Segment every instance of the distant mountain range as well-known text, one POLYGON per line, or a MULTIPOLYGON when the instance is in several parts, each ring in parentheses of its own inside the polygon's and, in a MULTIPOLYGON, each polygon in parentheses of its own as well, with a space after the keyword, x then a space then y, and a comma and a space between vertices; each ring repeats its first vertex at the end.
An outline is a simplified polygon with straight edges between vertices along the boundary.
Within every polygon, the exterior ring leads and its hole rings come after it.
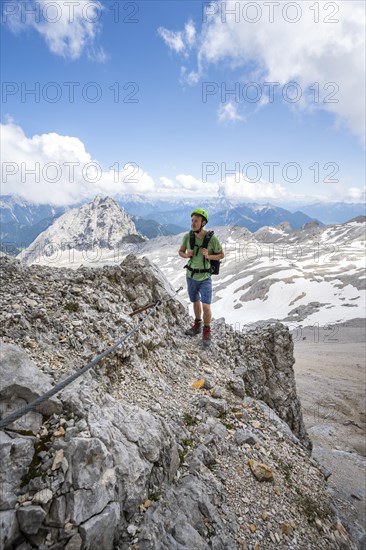
MULTIPOLYGON (((299 211, 294 213, 279 207, 273 206, 269 204, 264 205, 254 204, 236 204, 226 200, 218 201, 206 201, 205 206, 209 213, 209 224, 217 226, 230 225, 237 225, 241 227, 245 227, 251 231, 255 231, 261 227, 267 225, 274 225, 286 221, 294 228, 299 228, 305 223, 312 221, 314 219, 299 211)), ((185 230, 190 224, 190 215, 193 209, 198 206, 196 201, 195 203, 179 202, 174 203, 156 204, 154 209, 148 212, 145 207, 125 201, 122 205, 128 212, 133 213, 146 211, 145 216, 148 218, 164 224, 176 224, 185 230)))
POLYGON ((316 203, 309 205, 302 206, 301 211, 306 214, 320 220, 325 224, 329 224, 344 223, 358 216, 366 216, 366 205, 359 203, 351 203, 337 202, 335 203, 316 203))
MULTIPOLYGON (((130 215, 138 233, 150 239, 155 237, 179 234, 189 228, 190 212, 199 205, 204 205, 209 212, 211 226, 237 225, 248 229, 253 232, 265 226, 274 226, 286 221, 294 230, 315 219, 321 224, 342 223, 357 216, 365 214, 365 204, 331 203, 318 203, 304 206, 294 212, 287 209, 269 204, 243 203, 222 197, 206 199, 164 199, 135 194, 121 196, 116 199, 117 203, 130 215)), ((0 235, 1 239, 0 250, 14 256, 21 250, 27 247, 60 216, 69 210, 69 207, 55 207, 51 205, 36 205, 14 196, 0 196, 0 235)))
POLYGON ((211 225, 238 225, 242 227, 246 227, 251 231, 255 231, 259 228, 266 225, 275 225, 284 221, 289 222, 292 228, 298 228, 312 220, 316 220, 325 225, 343 223, 355 218, 366 214, 366 208, 364 203, 353 203, 337 202, 331 203, 321 202, 285 208, 277 205, 268 204, 246 203, 236 200, 230 200, 223 197, 204 199, 158 199, 135 194, 122 196, 116 201, 130 214, 166 224, 172 223, 186 229, 191 210, 199 205, 204 205, 209 211, 211 225))
POLYGON ((31 203, 19 197, 15 197, 10 195, 2 195, 0 198, 0 219, 2 224, 17 223, 26 226, 32 226, 46 219, 54 219, 63 213, 69 208, 65 207, 56 207, 49 205, 39 205, 31 203))
POLYGON ((49 205, 36 205, 28 202, 20 198, 11 196, 1 196, 0 199, 0 249, 10 255, 16 255, 22 249, 27 247, 39 234, 50 226, 54 221, 58 217, 68 209, 64 207, 56 207, 49 205))

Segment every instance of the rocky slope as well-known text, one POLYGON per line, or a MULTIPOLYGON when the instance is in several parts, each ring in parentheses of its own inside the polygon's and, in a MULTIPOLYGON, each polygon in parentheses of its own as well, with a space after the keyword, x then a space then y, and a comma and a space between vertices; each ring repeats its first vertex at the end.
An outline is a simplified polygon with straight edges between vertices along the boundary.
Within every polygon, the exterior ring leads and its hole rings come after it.
POLYGON ((215 322, 213 348, 208 352, 201 347, 199 339, 190 339, 181 333, 190 320, 182 303, 176 298, 162 273, 147 260, 130 256, 118 266, 100 268, 58 269, 37 266, 27 267, 7 257, 1 257, 2 298, 1 323, 1 409, 3 418, 62 379, 133 328, 146 313, 130 316, 131 311, 157 299, 164 300, 155 313, 126 344, 42 406, 1 431, 1 545, 6 549, 119 549, 124 550, 171 549, 334 549, 355 547, 330 502, 323 473, 309 454, 310 444, 303 422, 293 374, 293 343, 287 328, 280 324, 264 326, 240 335, 221 321, 215 322))

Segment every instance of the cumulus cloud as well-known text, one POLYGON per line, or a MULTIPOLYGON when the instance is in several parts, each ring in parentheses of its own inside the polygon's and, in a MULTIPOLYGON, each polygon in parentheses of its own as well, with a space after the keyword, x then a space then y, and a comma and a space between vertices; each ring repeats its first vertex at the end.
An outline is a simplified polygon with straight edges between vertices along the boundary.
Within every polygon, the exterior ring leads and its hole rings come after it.
POLYGON ((189 50, 194 46, 196 39, 196 30, 193 22, 190 19, 185 25, 184 31, 173 31, 166 29, 163 27, 159 27, 158 33, 170 49, 177 53, 183 53, 186 55, 189 50))
POLYGON ((212 197, 217 196, 218 188, 219 186, 217 182, 207 183, 191 175, 183 174, 178 174, 174 179, 165 177, 165 176, 160 177, 160 184, 158 188, 158 193, 163 196, 191 197, 196 196, 208 196, 212 197))
POLYGON ((254 182, 247 179, 240 172, 226 177, 224 181, 219 180, 210 182, 199 179, 191 175, 185 174, 176 175, 174 179, 164 177, 160 177, 159 194, 168 196, 189 197, 198 196, 213 197, 222 196, 227 198, 240 199, 244 201, 271 200, 275 201, 280 200, 287 200, 299 197, 289 193, 287 189, 280 184, 268 182, 263 180, 254 182))
POLYGON ((366 199, 366 187, 360 188, 352 187, 347 191, 345 199, 350 202, 354 202, 365 203, 366 199))
POLYGON ((25 1, 17 0, 8 5, 12 4, 11 8, 4 7, 3 20, 13 32, 19 32, 32 27, 42 36, 51 52, 65 58, 77 59, 85 52, 89 58, 101 62, 105 61, 106 55, 101 47, 96 47, 95 42, 100 29, 100 24, 103 8, 102 4, 96 0, 69 0, 65 2, 61 0, 36 0, 25 1))
POLYGON ((51 133, 27 137, 21 127, 12 122, 0 126, 2 158, 1 171, 1 190, 3 194, 18 195, 31 202, 38 204, 71 205, 91 199, 98 194, 112 196, 134 193, 140 193, 164 197, 210 197, 223 196, 248 202, 253 201, 278 201, 284 203, 293 200, 343 200, 351 202, 362 202, 365 198, 364 189, 355 187, 349 188, 338 187, 331 196, 311 197, 295 194, 280 184, 262 179, 255 181, 239 172, 223 177, 217 172, 210 176, 211 182, 189 174, 179 174, 174 177, 161 176, 157 182, 139 166, 133 163, 116 163, 106 169, 87 151, 84 144, 79 138, 51 133))
MULTIPOLYGON (((345 124, 352 132, 364 141, 365 129, 365 36, 364 28, 365 4, 357 0, 338 3, 310 2, 243 3, 232 0, 205 4, 204 23, 195 40, 197 65, 196 71, 185 68, 185 75, 196 74, 196 79, 186 79, 191 85, 208 73, 211 66, 223 66, 230 70, 242 70, 244 76, 262 84, 266 82, 275 83, 282 87, 292 81, 299 85, 301 96, 295 104, 301 109, 323 109, 335 115, 337 123, 345 124)), ((267 102, 262 100, 262 106, 267 102)))
POLYGON ((117 194, 130 193, 153 193, 157 188, 152 178, 138 166, 134 164, 119 165, 116 163, 105 171, 100 163, 87 152, 83 143, 77 137, 63 136, 56 133, 51 133, 27 137, 21 127, 12 123, 1 125, 2 173, 2 194, 16 194, 32 202, 40 204, 71 205, 84 200, 92 198, 99 193, 113 196, 117 194))
POLYGON ((162 27, 161 26, 158 30, 159 35, 161 36, 168 47, 178 53, 185 50, 185 45, 182 34, 181 32, 170 31, 162 27))
POLYGON ((220 188, 219 191, 220 195, 229 198, 243 199, 245 201, 270 200, 279 200, 284 199, 288 200, 288 192, 284 187, 279 184, 263 181, 253 182, 244 178, 242 174, 238 173, 237 174, 227 177, 224 183, 220 184, 220 188))

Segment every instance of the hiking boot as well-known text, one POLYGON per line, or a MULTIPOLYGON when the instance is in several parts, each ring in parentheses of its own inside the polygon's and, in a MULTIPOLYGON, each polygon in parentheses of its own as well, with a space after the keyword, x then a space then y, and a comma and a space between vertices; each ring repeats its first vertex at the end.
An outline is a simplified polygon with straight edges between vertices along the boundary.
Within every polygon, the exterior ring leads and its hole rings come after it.
POLYGON ((186 330, 185 333, 186 335, 193 336, 200 334, 202 329, 202 321, 196 319, 194 323, 191 328, 186 330))
POLYGON ((206 326, 206 324, 203 329, 203 346, 205 347, 209 347, 211 343, 211 331, 210 326, 206 326))

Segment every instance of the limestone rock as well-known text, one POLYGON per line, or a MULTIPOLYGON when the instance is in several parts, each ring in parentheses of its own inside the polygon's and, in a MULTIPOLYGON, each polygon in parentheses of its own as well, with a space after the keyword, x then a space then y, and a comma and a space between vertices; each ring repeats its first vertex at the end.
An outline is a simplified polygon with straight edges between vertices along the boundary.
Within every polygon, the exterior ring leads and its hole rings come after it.
POLYGON ((73 535, 65 547, 65 550, 81 550, 82 548, 82 539, 78 532, 77 534, 73 535))
POLYGON ((54 471, 60 468, 64 459, 64 453, 63 449, 59 449, 56 453, 53 462, 51 470, 54 471))
POLYGON ((234 438, 235 442, 239 445, 246 443, 250 445, 261 444, 260 439, 249 430, 245 429, 240 429, 235 432, 234 438))
POLYGON ((19 524, 20 529, 24 534, 29 535, 37 534, 46 516, 46 513, 41 506, 31 505, 26 507, 22 507, 17 510, 17 517, 19 524))
POLYGON ((239 397, 244 398, 245 396, 245 387, 243 379, 239 378, 235 378, 229 382, 229 385, 232 392, 239 397))
POLYGON ((104 444, 99 439, 93 438, 90 439, 74 438, 71 443, 67 453, 69 463, 72 474, 72 484, 74 491, 68 497, 68 510, 71 520, 74 524, 78 525, 93 516, 101 512, 110 501, 115 498, 116 473, 113 467, 113 462, 112 457, 104 444))
MULTIPOLYGON (((204 534, 206 530, 205 521, 213 523, 218 531, 223 528, 223 523, 218 512, 212 504, 203 484, 197 477, 191 475, 182 479, 175 490, 171 488, 166 492, 164 501, 155 509, 149 509, 146 513, 144 523, 141 528, 139 543, 141 549, 147 549, 160 548, 166 550, 184 548, 193 548, 203 550, 209 550, 210 547, 204 538, 204 534)), ((227 547, 234 547, 233 538, 227 547)))
POLYGON ((223 415, 227 412, 228 408, 227 402, 222 399, 216 399, 209 396, 203 396, 199 401, 199 406, 207 412, 210 416, 219 417, 223 415))
POLYGON ((66 517, 66 497, 63 495, 53 499, 47 518, 47 524, 51 525, 55 527, 63 527, 65 523, 66 517))
MULTIPOLYGON (((17 346, 12 344, 2 344, 0 351, 0 360, 1 364, 0 375, 0 400, 5 401, 16 396, 23 399, 27 402, 32 401, 50 389, 51 389, 51 379, 40 371, 36 366, 28 357, 26 353, 17 346)), ((61 403, 54 397, 39 405, 38 410, 41 414, 50 415, 61 411, 61 403)))
POLYGON ((27 437, 18 437, 12 438, 4 432, 0 430, 0 477, 1 493, 0 510, 6 510, 14 507, 17 499, 16 493, 22 478, 26 473, 31 462, 34 452, 33 438, 27 437))
POLYGON ((19 530, 18 523, 15 510, 0 511, 0 547, 6 550, 13 548, 13 545, 20 535, 19 530))
POLYGON ((243 376, 247 395, 253 398, 264 402, 289 426, 291 430, 309 451, 311 451, 311 442, 307 434, 303 421, 300 402, 296 394, 296 386, 293 371, 294 358, 293 353, 293 344, 289 330, 279 323, 272 325, 264 326, 250 332, 244 340, 245 360, 245 372, 243 376))
POLYGON ((120 507, 116 502, 110 504, 99 514, 93 517, 81 525, 79 529, 83 542, 84 547, 90 550, 113 550, 114 535, 120 518, 120 507))
POLYGON ((204 389, 210 390, 214 388, 215 384, 215 381, 213 377, 214 376, 206 375, 204 377, 204 389))
POLYGON ((51 490, 49 489, 43 489, 34 495, 33 500, 32 498, 32 503, 37 504, 46 504, 53 498, 53 494, 51 490))

